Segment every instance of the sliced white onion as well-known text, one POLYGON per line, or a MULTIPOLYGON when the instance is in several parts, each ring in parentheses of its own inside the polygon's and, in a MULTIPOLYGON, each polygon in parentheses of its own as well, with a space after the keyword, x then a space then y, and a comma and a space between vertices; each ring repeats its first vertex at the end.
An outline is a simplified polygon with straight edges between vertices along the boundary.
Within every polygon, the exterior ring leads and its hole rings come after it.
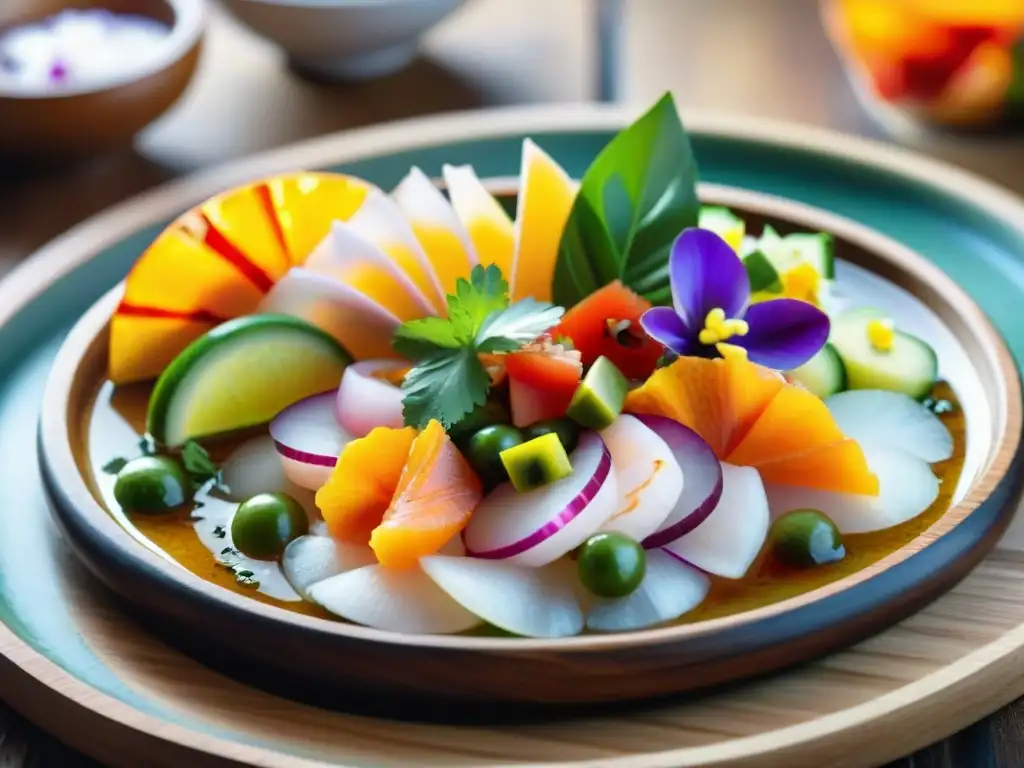
POLYGON ((489 559, 504 559, 521 565, 537 567, 552 562, 572 550, 600 528, 615 510, 617 502, 617 485, 608 450, 598 433, 584 432, 571 458, 573 470, 569 476, 528 493, 518 493, 509 482, 500 486, 483 500, 476 509, 464 533, 466 548, 471 556, 489 559))
POLYGON ((286 477, 302 488, 317 490, 326 483, 344 446, 353 438, 338 425, 334 413, 336 395, 331 391, 306 398, 285 409, 271 422, 269 430, 282 463, 286 477))
POLYGON ((645 415, 637 417, 669 446, 676 461, 683 470, 685 481, 683 489, 675 505, 658 530, 644 540, 644 547, 651 548, 663 546, 687 533, 705 520, 718 503, 722 493, 723 482, 721 465, 707 442, 691 429, 671 419, 659 416, 645 415))
POLYGON ((765 487, 773 519, 793 509, 816 509, 831 518, 843 534, 865 533, 886 529, 914 518, 929 508, 938 496, 940 483, 927 462, 899 448, 863 444, 868 466, 878 477, 880 493, 876 496, 831 492, 821 490, 771 484, 765 487))
POLYGON ((554 638, 578 634, 583 628, 583 614, 575 597, 572 584, 573 574, 570 564, 559 562, 538 568, 523 567, 510 562, 464 557, 427 556, 421 559, 422 570, 443 590, 465 608, 491 624, 511 633, 527 637, 554 638))
POLYGON ((625 598, 613 600, 595 600, 591 603, 586 619, 587 628, 596 631, 627 631, 641 629, 676 619, 697 606, 704 600, 711 586, 707 576, 660 549, 648 550, 644 578, 637 590, 625 598))
POLYGON ((901 449, 929 463, 935 463, 949 458, 953 451, 953 439, 949 430, 935 414, 919 402, 905 394, 881 390, 850 390, 828 397, 826 404, 843 433, 863 444, 873 444, 901 449))
POLYGON ((281 565, 285 577, 296 592, 306 599, 311 600, 307 589, 312 585, 336 575, 353 569, 375 564, 376 557, 368 545, 354 545, 340 542, 328 536, 310 534, 297 538, 286 546, 281 559, 281 565))
POLYGON ((615 512, 601 528, 605 531, 617 531, 638 541, 642 541, 660 528, 677 503, 684 489, 684 474, 671 449, 659 435, 634 416, 620 415, 613 424, 602 431, 601 436, 609 450, 618 488, 618 500, 615 512))
POLYGON ((336 418, 345 431, 357 438, 366 436, 375 427, 403 428, 404 424, 402 399, 403 394, 400 388, 373 374, 400 370, 408 365, 404 362, 386 359, 360 361, 348 366, 343 374, 336 401, 336 418))
POLYGON ((723 489, 719 502, 709 516, 690 532, 666 545, 664 549, 706 572, 732 579, 738 579, 745 575, 760 551, 766 538, 770 521, 768 502, 760 476, 755 469, 722 463, 723 489))
POLYGON ((377 565, 369 565, 333 576, 308 587, 309 597, 327 610, 345 619, 377 629, 412 634, 450 634, 468 630, 482 623, 480 618, 468 611, 446 593, 418 567, 407 569, 398 569, 377 565))
POLYGON ((248 440, 234 450, 221 466, 222 478, 228 489, 228 494, 233 500, 242 501, 262 493, 288 492, 290 485, 285 476, 280 456, 272 438, 264 436, 248 440))

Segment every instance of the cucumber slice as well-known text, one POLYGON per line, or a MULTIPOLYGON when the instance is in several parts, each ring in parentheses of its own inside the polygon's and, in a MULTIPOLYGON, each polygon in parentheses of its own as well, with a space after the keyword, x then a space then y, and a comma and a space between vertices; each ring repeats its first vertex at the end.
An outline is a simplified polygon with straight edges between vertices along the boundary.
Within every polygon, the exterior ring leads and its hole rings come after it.
POLYGON ((757 241, 756 249, 762 251, 780 275, 802 264, 810 264, 824 280, 833 280, 835 276, 834 256, 835 240, 831 234, 822 232, 814 233, 796 233, 781 237, 771 225, 766 225, 761 236, 757 241))
POLYGON ((873 320, 885 318, 885 314, 875 308, 860 308, 845 312, 833 321, 830 340, 845 366, 848 389, 877 389, 904 393, 916 399, 923 399, 931 392, 938 378, 938 361, 935 352, 927 343, 912 335, 896 330, 892 347, 889 351, 880 351, 871 344, 868 334, 868 324, 873 320))
POLYGON ((745 222, 728 208, 720 206, 704 206, 700 209, 698 227, 715 232, 735 250, 739 251, 740 247, 745 235, 745 222))
POLYGON ((246 316, 224 323, 190 344, 165 370, 158 380, 151 396, 147 416, 147 429, 156 441, 170 447, 181 445, 188 439, 205 437, 266 423, 286 407, 308 396, 338 387, 345 366, 351 361, 348 353, 330 336, 311 324, 290 316, 263 314, 246 316))
POLYGON ((788 372, 787 376, 792 380, 801 384, 818 397, 824 399, 845 389, 847 384, 847 378, 844 364, 839 354, 833 345, 826 343, 822 349, 805 364, 788 372))

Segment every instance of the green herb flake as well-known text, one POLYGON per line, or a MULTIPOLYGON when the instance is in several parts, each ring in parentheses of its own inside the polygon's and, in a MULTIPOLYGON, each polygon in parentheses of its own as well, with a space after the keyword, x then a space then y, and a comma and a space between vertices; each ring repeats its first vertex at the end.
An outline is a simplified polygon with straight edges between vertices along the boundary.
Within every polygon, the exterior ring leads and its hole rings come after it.
POLYGON ((217 525, 213 530, 213 535, 215 538, 222 539, 226 538, 227 532, 225 525, 217 525))
POLYGON ((188 440, 181 451, 181 460, 185 469, 196 483, 201 484, 213 480, 220 483, 220 473, 219 469, 210 457, 208 452, 198 443, 193 440, 188 440))
POLYGON ((104 473, 114 475, 118 474, 128 462, 128 460, 122 457, 115 457, 102 466, 102 470, 104 473))
POLYGON ((139 440, 138 445, 140 452, 143 456, 152 456, 156 454, 155 444, 152 438, 148 435, 144 435, 139 440))

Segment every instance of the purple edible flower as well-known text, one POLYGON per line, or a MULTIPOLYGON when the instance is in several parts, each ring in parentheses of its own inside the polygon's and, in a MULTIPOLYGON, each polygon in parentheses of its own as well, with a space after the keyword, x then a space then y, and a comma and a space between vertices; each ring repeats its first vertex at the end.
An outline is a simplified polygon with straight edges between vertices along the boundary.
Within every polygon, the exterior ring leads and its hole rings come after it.
POLYGON ((752 362, 777 370, 790 370, 804 364, 824 346, 831 326, 828 316, 812 304, 797 299, 781 298, 750 305, 750 284, 744 264, 733 250, 720 236, 709 230, 693 228, 682 231, 672 246, 669 265, 673 306, 648 309, 640 319, 646 333, 679 356, 713 357, 743 350, 752 362))

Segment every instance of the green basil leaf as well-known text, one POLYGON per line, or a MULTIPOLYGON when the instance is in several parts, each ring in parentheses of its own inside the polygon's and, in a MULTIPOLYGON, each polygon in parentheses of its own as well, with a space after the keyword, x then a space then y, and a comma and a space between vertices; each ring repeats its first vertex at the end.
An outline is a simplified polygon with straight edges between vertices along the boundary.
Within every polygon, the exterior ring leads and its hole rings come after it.
POLYGON ((672 96, 668 93, 649 111, 611 140, 586 171, 562 237, 553 285, 553 298, 559 304, 569 307, 607 283, 617 279, 650 300, 668 296, 668 258, 672 243, 682 230, 698 224, 700 206, 696 189, 698 174, 690 143, 681 123, 672 96))

